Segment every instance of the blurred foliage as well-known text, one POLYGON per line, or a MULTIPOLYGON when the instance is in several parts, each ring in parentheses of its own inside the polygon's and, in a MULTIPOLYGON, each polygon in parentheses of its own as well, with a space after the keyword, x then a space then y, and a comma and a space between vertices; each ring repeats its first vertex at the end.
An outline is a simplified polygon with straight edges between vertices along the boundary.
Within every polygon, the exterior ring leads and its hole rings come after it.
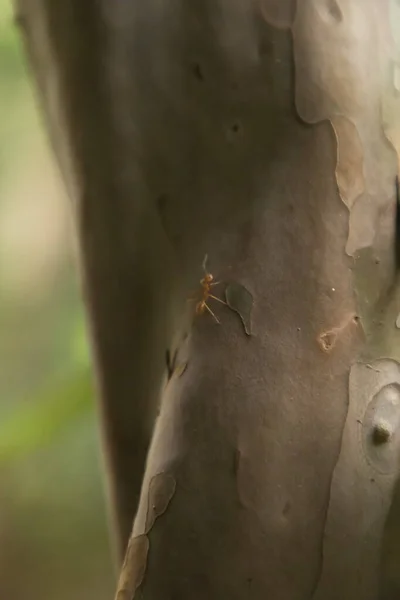
POLYGON ((90 410, 91 406, 89 401, 91 394, 90 376, 87 370, 75 374, 56 385, 32 398, 28 406, 18 405, 9 417, 0 424, 0 465, 6 461, 33 451, 42 446, 50 443, 60 435, 67 428, 74 425, 75 421, 90 410))
POLYGON ((16 83, 16 76, 21 76, 23 72, 23 68, 20 57, 20 49, 16 39, 15 33, 12 27, 12 11, 10 3, 4 0, 0 0, 0 69, 3 84, 9 81, 16 83))
POLYGON ((93 382, 81 300, 73 256, 73 235, 68 202, 43 129, 17 30, 14 26, 10 0, 0 0, 0 478, 0 599, 61 600, 101 600, 112 597, 114 582, 100 460, 98 427, 94 407, 93 382))

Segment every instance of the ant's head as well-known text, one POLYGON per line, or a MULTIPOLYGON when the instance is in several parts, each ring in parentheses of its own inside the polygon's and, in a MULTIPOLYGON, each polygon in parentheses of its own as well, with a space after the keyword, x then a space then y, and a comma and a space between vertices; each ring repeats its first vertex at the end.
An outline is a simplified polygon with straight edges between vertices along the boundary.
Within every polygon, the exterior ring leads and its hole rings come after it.
POLYGON ((207 272, 204 278, 204 280, 206 283, 210 283, 212 282, 214 278, 212 274, 208 273, 207 272))

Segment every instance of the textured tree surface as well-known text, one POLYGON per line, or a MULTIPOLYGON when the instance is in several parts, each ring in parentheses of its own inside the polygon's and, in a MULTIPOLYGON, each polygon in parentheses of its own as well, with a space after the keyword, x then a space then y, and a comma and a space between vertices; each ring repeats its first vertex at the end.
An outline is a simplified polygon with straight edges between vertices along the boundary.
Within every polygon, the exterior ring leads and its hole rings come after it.
POLYGON ((400 295, 397 288, 399 251, 396 235, 398 152, 400 148, 400 24, 400 8, 395 0, 128 0, 18 0, 17 14, 53 141, 73 202, 81 253, 81 263, 96 362, 111 483, 122 552, 130 537, 117 593, 118 600, 147 599, 393 600, 400 597, 400 525, 398 480, 400 441, 400 295), (202 262, 207 253, 207 268, 220 283, 211 292, 228 304, 207 299, 220 324, 206 310, 196 316, 193 289, 201 294, 202 262))

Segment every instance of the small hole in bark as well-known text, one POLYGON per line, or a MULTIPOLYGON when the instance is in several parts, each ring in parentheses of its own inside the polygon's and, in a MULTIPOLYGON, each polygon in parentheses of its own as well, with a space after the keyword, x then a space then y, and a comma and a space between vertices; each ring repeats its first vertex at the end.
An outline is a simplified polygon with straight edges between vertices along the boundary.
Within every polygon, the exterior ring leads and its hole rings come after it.
POLYGON ((332 332, 326 332, 321 335, 318 340, 321 347, 325 352, 330 352, 334 345, 336 340, 336 333, 332 332))
POLYGON ((228 126, 226 131, 226 135, 227 139, 230 143, 233 143, 237 141, 239 135, 240 136, 242 132, 242 125, 240 121, 235 121, 229 125, 228 126))
POLYGON ((157 206, 160 212, 162 212, 164 211, 169 200, 168 194, 164 193, 162 194, 160 194, 157 199, 157 206))
POLYGON ((234 133, 238 133, 240 131, 241 127, 240 123, 236 122, 231 125, 231 131, 234 133))
POLYGON ((204 76, 203 71, 201 66, 198 62, 194 62, 192 66, 192 72, 196 79, 200 81, 204 81, 204 76))
POLYGON ((338 326, 331 329, 320 334, 317 339, 318 343, 324 352, 328 353, 335 347, 338 340, 339 336, 341 336, 350 323, 358 324, 359 316, 352 314, 345 318, 338 326))
POLYGON ((268 38, 264 37, 263 37, 258 50, 260 58, 264 58, 265 57, 270 58, 273 56, 274 50, 274 44, 268 38))
POLYGON ((373 443, 377 446, 382 444, 386 444, 389 441, 393 434, 392 429, 389 423, 383 421, 378 423, 374 425, 372 433, 372 439, 373 443))

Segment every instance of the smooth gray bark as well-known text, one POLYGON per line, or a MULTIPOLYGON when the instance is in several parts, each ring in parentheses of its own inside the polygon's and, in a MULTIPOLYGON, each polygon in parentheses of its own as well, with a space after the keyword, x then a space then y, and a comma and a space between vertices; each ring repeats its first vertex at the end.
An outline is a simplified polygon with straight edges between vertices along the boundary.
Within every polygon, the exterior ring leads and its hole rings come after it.
POLYGON ((118 600, 176 598, 314 600, 388 600, 399 596, 400 582, 392 567, 399 530, 396 497, 398 469, 400 392, 396 223, 396 178, 400 145, 399 50, 390 25, 399 17, 395 3, 382 0, 207 0, 139 1, 19 0, 19 16, 55 147, 73 197, 103 412, 103 419, 121 545, 124 549, 137 505, 138 509, 117 593, 118 600), (199 285, 205 253, 209 270, 221 284, 214 292, 231 306, 208 299, 221 324, 186 300, 199 285), (239 316, 252 327, 249 336, 239 316))

